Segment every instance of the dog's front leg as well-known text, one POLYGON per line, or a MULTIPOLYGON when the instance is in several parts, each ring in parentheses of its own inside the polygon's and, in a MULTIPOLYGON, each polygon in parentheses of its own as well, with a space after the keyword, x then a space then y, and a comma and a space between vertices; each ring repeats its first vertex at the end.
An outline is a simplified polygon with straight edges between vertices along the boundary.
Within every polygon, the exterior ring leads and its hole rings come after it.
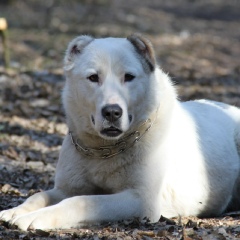
POLYGON ((106 221, 113 221, 135 217, 144 217, 142 209, 142 202, 137 194, 130 190, 128 190, 123 192, 115 194, 107 195, 102 195, 80 196, 73 197, 66 199, 59 203, 55 205, 24 215, 18 217, 13 219, 12 223, 18 226, 21 230, 34 229, 55 229, 77 227, 83 225, 87 223, 94 223, 106 221))
POLYGON ((14 208, 0 212, 0 219, 5 221, 9 221, 13 218, 27 213, 32 212, 41 208, 43 208, 47 206, 55 204, 66 198, 66 194, 65 196, 62 191, 57 189, 53 189, 51 190, 37 193, 27 199, 25 202, 18 206, 14 208))

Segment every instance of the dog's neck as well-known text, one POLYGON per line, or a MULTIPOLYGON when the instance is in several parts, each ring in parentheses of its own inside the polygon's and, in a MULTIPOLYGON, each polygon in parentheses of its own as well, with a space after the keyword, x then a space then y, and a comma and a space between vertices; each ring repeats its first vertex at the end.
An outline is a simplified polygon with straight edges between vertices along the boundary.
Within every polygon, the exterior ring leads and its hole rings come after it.
MULTIPOLYGON (((143 136, 150 130, 156 119, 158 110, 156 111, 151 118, 149 118, 139 124, 137 128, 131 132, 127 133, 121 138, 115 141, 105 140, 99 137, 98 138, 102 139, 99 141, 95 141, 99 144, 98 145, 93 147, 85 145, 80 139, 74 136, 75 134, 70 129, 69 131, 69 135, 72 143, 79 152, 84 155, 88 157, 95 158, 105 159, 113 157, 126 151, 132 147, 139 141, 140 141, 143 136), (100 143, 102 142, 103 144, 100 143)), ((95 136, 93 137, 91 138, 95 138, 95 136)))

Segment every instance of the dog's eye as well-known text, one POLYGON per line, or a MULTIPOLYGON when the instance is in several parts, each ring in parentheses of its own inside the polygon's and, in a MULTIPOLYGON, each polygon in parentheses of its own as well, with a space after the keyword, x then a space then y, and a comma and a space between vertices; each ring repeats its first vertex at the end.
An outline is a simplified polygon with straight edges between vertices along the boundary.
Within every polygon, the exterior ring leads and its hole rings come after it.
POLYGON ((127 73, 125 75, 125 82, 129 82, 133 80, 135 77, 134 75, 127 73))
POLYGON ((90 75, 87 79, 88 79, 92 82, 99 82, 99 76, 96 74, 92 74, 94 75, 90 75))

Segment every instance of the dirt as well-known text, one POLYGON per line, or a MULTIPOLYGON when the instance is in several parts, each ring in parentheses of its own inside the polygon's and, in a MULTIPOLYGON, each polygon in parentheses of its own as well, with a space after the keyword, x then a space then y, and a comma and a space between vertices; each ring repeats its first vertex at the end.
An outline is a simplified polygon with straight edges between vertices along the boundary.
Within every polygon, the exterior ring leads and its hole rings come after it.
MULTIPOLYGON (((179 99, 188 100, 198 98, 207 98, 240 106, 240 64, 239 60, 240 52, 240 1, 206 0, 196 1, 192 0, 168 1, 161 0, 137 1, 109 0, 61 1, 5 0, 0 2, 0 17, 7 17, 9 28, 8 34, 11 59, 11 69, 6 70, 3 65, 2 52, 2 44, 0 44, 0 211, 18 205, 33 193, 51 188, 54 180, 54 171, 63 138, 67 131, 64 114, 61 102, 61 91, 64 84, 64 77, 62 69, 62 60, 67 43, 75 36, 82 34, 91 34, 96 37, 105 36, 126 36, 134 32, 140 32, 149 37, 153 43, 156 50, 156 56, 161 66, 173 79, 179 91, 179 99)), ((240 239, 240 211, 216 218, 208 219, 201 219, 194 217, 170 219, 161 218, 158 223, 152 224, 145 220, 140 221, 136 219, 93 226, 83 229, 75 229, 47 232, 39 230, 35 232, 23 232, 13 228, 4 222, 0 222, 0 239, 184 239, 240 239)))

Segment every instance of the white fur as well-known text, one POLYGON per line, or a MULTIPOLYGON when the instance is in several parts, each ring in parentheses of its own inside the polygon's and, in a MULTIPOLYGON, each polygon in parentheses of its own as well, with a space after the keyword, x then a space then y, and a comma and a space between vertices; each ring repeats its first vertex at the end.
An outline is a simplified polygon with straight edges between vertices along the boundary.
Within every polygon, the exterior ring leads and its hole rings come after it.
POLYGON ((218 216, 227 208, 230 202, 240 196, 236 185, 240 178, 239 170, 240 166, 240 112, 238 108, 221 103, 205 100, 185 102, 181 103, 177 99, 174 87, 168 77, 156 66, 153 73, 145 70, 131 42, 125 39, 111 38, 94 40, 90 37, 82 36, 70 42, 65 58, 66 84, 63 93, 63 101, 66 112, 68 125, 75 138, 79 138, 82 144, 88 147, 97 147, 114 143, 120 138, 135 130, 141 122, 156 115, 157 117, 152 127, 142 139, 127 151, 109 159, 99 159, 86 157, 77 151, 71 143, 69 135, 65 137, 57 166, 54 189, 34 195, 21 205, 15 208, 0 212, 0 218, 15 224, 24 231, 29 228, 42 229, 66 228, 82 226, 82 224, 106 221, 112 221, 134 217, 147 217, 154 222, 158 221, 161 215, 168 217, 193 215, 198 216, 218 216), (105 121, 101 114, 101 108, 107 104, 118 104, 123 110, 123 114, 118 123, 123 133, 117 137, 109 137, 101 135, 101 129, 109 126, 109 122, 105 121), (100 83, 90 82, 86 77, 96 73, 100 74, 100 83), (124 75, 127 71, 137 76, 132 82, 124 82, 124 75), (81 50, 79 54, 71 50, 75 44, 81 50), (128 117, 130 113, 134 119, 130 122, 128 117), (95 124, 90 120, 93 115, 95 124))

